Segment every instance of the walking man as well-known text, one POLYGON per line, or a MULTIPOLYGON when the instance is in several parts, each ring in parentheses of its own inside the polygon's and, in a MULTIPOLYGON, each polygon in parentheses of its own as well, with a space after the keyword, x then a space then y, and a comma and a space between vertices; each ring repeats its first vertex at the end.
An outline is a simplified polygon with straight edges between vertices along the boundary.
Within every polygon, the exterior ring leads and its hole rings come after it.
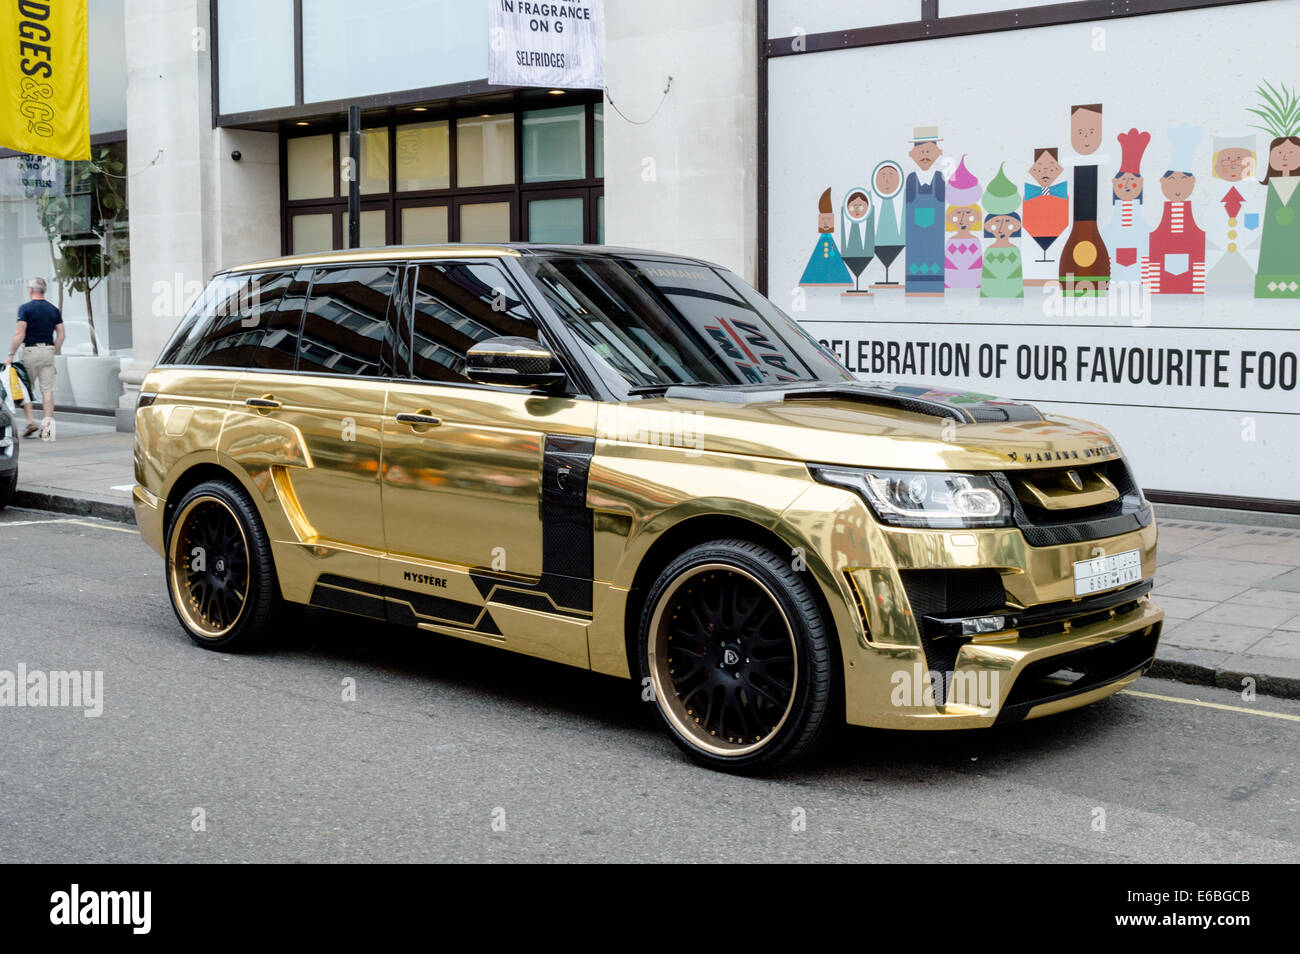
POLYGON ((44 416, 40 427, 35 423, 30 401, 24 403, 23 408, 29 422, 23 436, 28 438, 39 431, 42 440, 54 440, 53 410, 56 383, 54 357, 60 353, 65 337, 65 330, 59 308, 45 300, 46 280, 37 276, 28 283, 28 293, 31 300, 19 307, 17 325, 5 363, 6 369, 12 364, 19 348, 29 376, 39 383, 43 404, 44 416))

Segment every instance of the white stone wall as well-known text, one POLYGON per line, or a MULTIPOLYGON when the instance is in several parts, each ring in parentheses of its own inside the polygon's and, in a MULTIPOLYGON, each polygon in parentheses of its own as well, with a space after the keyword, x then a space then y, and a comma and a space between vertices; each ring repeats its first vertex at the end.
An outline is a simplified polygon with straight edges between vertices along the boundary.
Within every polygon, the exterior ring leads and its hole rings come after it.
POLYGON ((125 9, 127 77, 127 139, 129 154, 133 364, 123 376, 128 390, 122 400, 123 410, 134 406, 135 392, 183 313, 183 307, 214 272, 241 261, 277 255, 280 250, 278 143, 276 134, 212 128, 211 105, 211 41, 207 0, 127 0, 125 9), (231 160, 232 150, 241 151, 240 162, 231 160))
POLYGON ((606 82, 613 105, 605 103, 605 242, 698 256, 729 267, 750 282, 754 281, 757 244, 756 187, 756 5, 742 0, 665 0, 653 4, 627 0, 606 0, 606 82), (673 81, 666 97, 662 94, 669 75, 673 81))

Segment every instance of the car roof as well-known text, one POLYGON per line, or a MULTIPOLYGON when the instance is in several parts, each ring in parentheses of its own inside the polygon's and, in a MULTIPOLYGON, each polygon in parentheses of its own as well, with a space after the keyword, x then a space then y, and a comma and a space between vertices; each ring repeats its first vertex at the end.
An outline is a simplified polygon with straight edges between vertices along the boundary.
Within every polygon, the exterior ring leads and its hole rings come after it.
POLYGON ((512 243, 495 244, 457 244, 386 246, 370 248, 339 250, 285 256, 232 266, 227 271, 236 272, 316 265, 379 262, 396 260, 414 261, 453 258, 493 258, 539 256, 572 256, 621 258, 625 257, 652 258, 715 267, 713 263, 695 257, 636 248, 599 245, 512 243))

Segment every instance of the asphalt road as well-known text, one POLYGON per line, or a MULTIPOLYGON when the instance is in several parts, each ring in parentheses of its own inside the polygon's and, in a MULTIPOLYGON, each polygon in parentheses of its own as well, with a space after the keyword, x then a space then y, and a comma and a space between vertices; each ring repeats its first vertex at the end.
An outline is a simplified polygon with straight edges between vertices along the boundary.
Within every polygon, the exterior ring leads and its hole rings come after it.
POLYGON ((103 715, 88 719, 79 708, 0 708, 0 859, 31 862, 296 861, 1012 861, 1293 862, 1300 854, 1300 702, 1144 679, 1130 692, 1084 710, 983 732, 899 733, 847 728, 828 752, 778 778, 740 779, 696 768, 660 733, 632 684, 447 638, 312 612, 270 652, 239 657, 199 649, 181 632, 166 598, 159 559, 124 526, 10 509, 0 514, 0 670, 103 670, 103 715), (355 679, 356 701, 343 701, 344 679, 355 679))

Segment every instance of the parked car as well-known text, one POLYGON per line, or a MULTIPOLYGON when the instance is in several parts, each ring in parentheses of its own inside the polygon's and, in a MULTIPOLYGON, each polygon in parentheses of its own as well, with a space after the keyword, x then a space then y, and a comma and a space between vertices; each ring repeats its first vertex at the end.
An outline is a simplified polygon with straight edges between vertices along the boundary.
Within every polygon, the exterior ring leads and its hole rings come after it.
POLYGON ((16 424, 12 413, 0 403, 0 509, 6 507, 12 500, 16 491, 18 472, 19 445, 20 441, 16 424))
POLYGON ((184 319, 142 386, 136 421, 134 504, 143 539, 163 557, 168 591, 181 626, 198 645, 225 651, 258 646, 275 628, 285 606, 303 604, 379 619, 632 679, 673 740, 700 763, 735 772, 765 771, 804 755, 834 722, 903 729, 980 728, 1079 707, 1129 686, 1152 662, 1164 615, 1149 601, 1157 554, 1154 516, 1112 435, 1099 426, 976 395, 861 382, 781 311, 730 272, 703 261, 642 251, 570 246, 443 246, 335 252, 252 263, 217 275, 184 319))

